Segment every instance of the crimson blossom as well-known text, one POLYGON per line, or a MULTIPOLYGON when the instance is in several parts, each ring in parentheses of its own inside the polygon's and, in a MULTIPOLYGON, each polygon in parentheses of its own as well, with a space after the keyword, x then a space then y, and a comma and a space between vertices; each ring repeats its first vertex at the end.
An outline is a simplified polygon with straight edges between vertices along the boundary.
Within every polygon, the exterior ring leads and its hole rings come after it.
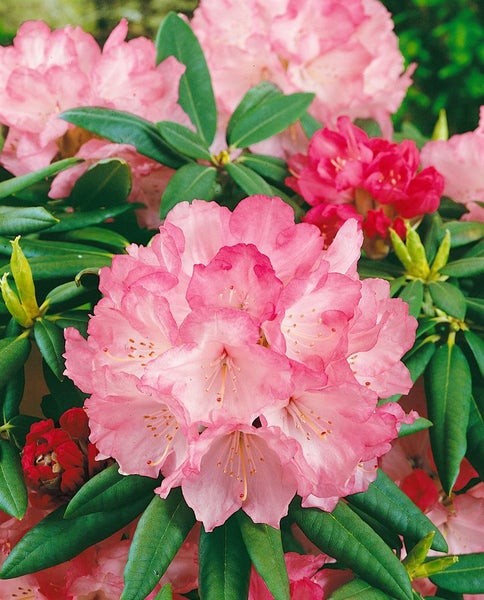
POLYGON ((73 327, 66 330, 66 374, 90 397, 86 402, 92 441, 100 451, 98 458, 115 458, 122 473, 165 477, 156 492, 165 498, 173 487, 181 486, 184 497, 209 532, 241 507, 253 520, 277 527, 295 493, 302 497, 303 505, 331 510, 341 496, 364 490, 375 477, 377 458, 387 452, 406 416, 398 404, 392 402, 377 406, 378 398, 409 392, 412 383, 400 358, 413 345, 416 323, 403 300, 390 298, 388 282, 376 279, 360 281, 356 268, 363 237, 354 219, 346 221, 327 250, 318 228, 308 223, 295 224, 293 210, 280 199, 254 195, 241 201, 233 212, 215 203, 197 200, 179 203, 170 213, 148 247, 129 245, 126 255, 115 255, 111 266, 100 270, 100 290, 103 294, 89 322, 87 340, 73 327))

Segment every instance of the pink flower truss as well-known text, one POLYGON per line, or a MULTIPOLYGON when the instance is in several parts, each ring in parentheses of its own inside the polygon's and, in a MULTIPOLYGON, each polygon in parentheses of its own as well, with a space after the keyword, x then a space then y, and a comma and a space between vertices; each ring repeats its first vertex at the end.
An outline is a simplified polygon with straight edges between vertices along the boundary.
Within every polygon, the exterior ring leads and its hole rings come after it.
MULTIPOLYGON (((130 201, 141 201, 151 206, 160 200, 160 170, 167 177, 172 171, 135 154, 134 150, 122 145, 116 153, 116 145, 98 140, 85 151, 84 144, 93 136, 57 117, 59 113, 70 108, 84 106, 100 106, 129 112, 152 121, 168 119, 186 123, 188 119, 178 104, 178 81, 185 68, 171 57, 156 66, 156 51, 152 41, 140 37, 126 42, 127 22, 123 19, 112 32, 102 50, 92 36, 78 27, 67 26, 52 32, 44 22, 33 21, 22 24, 12 46, 0 48, 0 122, 10 128, 0 156, 0 164, 15 175, 21 175, 46 166, 55 159, 78 155, 84 158, 95 159, 119 156, 134 164, 134 183, 130 201), (155 183, 145 183, 153 178, 155 183)), ((61 191, 66 191, 65 183, 54 187, 52 197, 59 197, 61 191)), ((153 216, 144 221, 141 216, 139 221, 153 225, 153 216)), ((62 175, 71 178, 70 188, 74 182, 71 175, 62 175)), ((75 171, 79 177, 81 169, 75 171)))
POLYGON ((165 477, 157 491, 164 498, 173 487, 181 486, 185 499, 209 532, 241 507, 254 521, 278 526, 296 492, 306 504, 332 510, 339 497, 365 489, 375 475, 376 458, 387 452, 405 415, 395 402, 377 408, 378 397, 408 392, 412 380, 400 359, 413 342, 416 323, 401 300, 390 298, 387 284, 379 280, 360 281, 356 270, 362 239, 355 220, 346 221, 326 251, 318 228, 308 223, 295 224, 293 210, 279 198, 255 196, 242 200, 233 212, 212 202, 179 203, 169 214, 149 247, 129 246, 126 255, 115 256, 111 267, 100 270, 100 288, 104 295, 90 320, 87 341, 74 329, 66 330, 66 373, 90 397, 86 402, 93 442, 99 447, 100 458, 115 457, 122 473, 165 477))
POLYGON ((484 106, 481 106, 479 125, 474 131, 451 136, 447 141, 441 140, 428 142, 422 149, 421 156, 422 164, 426 166, 434 166, 444 175, 445 181, 444 194, 453 200, 464 205, 468 212, 462 216, 462 220, 484 222, 484 174, 482 168, 482 157, 484 153, 484 106))
POLYGON ((371 138, 361 129, 353 124, 346 115, 337 119, 336 129, 323 128, 314 134, 309 144, 307 154, 297 154, 290 159, 288 164, 293 176, 286 179, 286 184, 300 194, 312 207, 304 219, 319 226, 328 244, 331 240, 340 222, 358 213, 366 237, 384 239, 388 237, 388 228, 393 227, 402 237, 406 234, 403 219, 411 219, 437 210, 444 185, 443 177, 432 165, 418 171, 420 159, 416 145, 408 139, 399 144, 380 138, 371 138))
MULTIPOLYGON (((314 92, 316 97, 310 108, 311 114, 328 126, 334 126, 339 115, 347 115, 351 118, 372 118, 377 120, 388 135, 391 130, 389 115, 397 110, 411 82, 410 77, 413 67, 404 73, 403 58, 398 48, 398 42, 390 15, 381 3, 375 0, 353 0, 343 3, 336 0, 311 0, 303 2, 296 0, 279 0, 271 2, 257 0, 241 3, 234 0, 201 1, 191 23, 206 55, 222 120, 227 120, 247 89, 264 80, 271 81, 278 85, 284 93, 314 92)), ((298 141, 286 136, 284 146, 294 151, 298 141)), ((277 143, 271 150, 277 153, 277 143)), ((291 136, 297 135, 294 127, 291 136)))

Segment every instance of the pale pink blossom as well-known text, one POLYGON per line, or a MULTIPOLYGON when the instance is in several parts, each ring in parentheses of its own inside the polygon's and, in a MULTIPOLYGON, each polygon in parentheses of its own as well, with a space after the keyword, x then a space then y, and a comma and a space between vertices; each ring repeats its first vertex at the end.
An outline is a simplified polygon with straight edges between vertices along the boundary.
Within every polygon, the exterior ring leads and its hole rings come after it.
POLYGON ((484 154, 484 106, 481 105, 479 125, 474 131, 453 135, 447 140, 437 140, 428 142, 422 149, 421 158, 423 166, 433 166, 443 174, 445 180, 444 195, 459 203, 464 205, 469 212, 463 215, 462 220, 484 222, 484 209, 482 205, 484 201, 484 176, 482 165, 484 154))

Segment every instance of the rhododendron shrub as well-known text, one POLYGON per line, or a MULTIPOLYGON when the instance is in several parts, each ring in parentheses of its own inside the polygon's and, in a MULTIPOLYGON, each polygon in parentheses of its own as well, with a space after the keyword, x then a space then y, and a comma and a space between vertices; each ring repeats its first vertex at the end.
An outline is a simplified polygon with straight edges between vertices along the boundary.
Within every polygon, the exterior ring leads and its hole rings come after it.
POLYGON ((360 220, 366 239, 387 240, 389 227, 394 228, 401 237, 405 237, 405 220, 419 219, 424 214, 435 212, 439 206, 444 184, 443 176, 431 165, 419 170, 419 152, 414 142, 405 140, 399 144, 380 138, 369 137, 365 131, 351 123, 348 117, 339 117, 336 129, 324 128, 314 134, 309 144, 307 154, 297 154, 288 160, 292 176, 286 180, 287 185, 299 193, 312 208, 306 214, 303 219, 319 226, 326 240, 329 244, 342 221, 355 215, 360 220))
POLYGON ((362 240, 355 221, 347 221, 326 251, 317 226, 294 223, 292 210, 278 198, 255 196, 242 200, 233 212, 209 202, 181 203, 171 211, 149 247, 129 246, 127 256, 115 256, 112 267, 100 271, 100 288, 104 295, 90 320, 87 341, 74 329, 66 329, 66 373, 90 397, 86 402, 92 440, 103 458, 114 457, 124 474, 165 475, 158 493, 165 498, 173 487, 181 486, 185 498, 209 532, 241 507, 254 521, 278 526, 296 492, 307 505, 331 510, 341 496, 364 490, 375 476, 376 458, 387 452, 405 416, 396 403, 376 407, 378 397, 407 392, 411 385, 409 374, 399 359, 412 344, 416 325, 401 300, 390 298, 387 283, 379 280, 360 281, 355 268, 362 240))

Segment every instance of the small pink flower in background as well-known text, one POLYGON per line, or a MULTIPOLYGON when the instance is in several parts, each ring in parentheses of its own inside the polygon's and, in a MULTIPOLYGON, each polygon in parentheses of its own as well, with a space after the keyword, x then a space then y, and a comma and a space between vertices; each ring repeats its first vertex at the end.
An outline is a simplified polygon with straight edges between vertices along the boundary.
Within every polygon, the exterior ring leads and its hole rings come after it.
MULTIPOLYGON (((97 140, 84 149, 84 145, 94 136, 58 118, 59 113, 74 107, 98 106, 126 111, 152 121, 168 119, 188 124, 188 118, 178 104, 178 82, 185 68, 172 57, 156 66, 156 53, 153 41, 140 37, 126 42, 127 22, 123 19, 110 35, 102 50, 92 36, 78 27, 67 26, 52 32, 44 22, 33 21, 22 24, 11 47, 0 47, 0 122, 8 127, 8 134, 0 156, 0 164, 15 175, 21 175, 46 166, 55 159, 78 155, 89 160, 118 156, 126 160, 133 169, 134 188, 128 200, 135 202, 141 201, 149 207, 147 215, 139 213, 139 222, 152 228, 160 223, 152 213, 159 205, 161 193, 172 171, 138 155, 133 148, 97 140)), ((84 166, 62 174, 61 183, 54 182, 52 197, 58 198, 61 194, 69 192, 75 180, 85 168, 84 166)))
POLYGON ((158 492, 164 498, 173 487, 181 486, 186 501, 209 532, 241 507, 255 521, 278 526, 297 490, 308 504, 330 509, 341 496, 365 489, 376 473, 377 458, 388 450, 406 416, 396 403, 376 407, 379 394, 406 393, 412 384, 400 358, 413 343, 416 323, 400 300, 390 299, 387 284, 378 280, 360 281, 356 270, 362 239, 355 220, 346 221, 326 250, 318 228, 308 223, 295 224, 293 210, 279 198, 255 196, 243 199, 232 212, 212 202, 180 203, 172 210, 148 248, 132 244, 125 255, 114 256, 112 267, 100 271, 100 288, 104 295, 90 320, 87 341, 74 329, 66 329, 66 373, 83 391, 92 395, 86 402, 92 442, 96 444, 100 458, 115 457, 123 474, 165 475, 158 492))
POLYGON ((484 154, 484 106, 481 106, 479 123, 477 128, 471 132, 453 135, 446 141, 442 140, 430 141, 422 148, 421 159, 424 166, 433 166, 443 174, 445 180, 444 195, 459 203, 463 204, 468 212, 462 216, 462 220, 484 222, 484 209, 482 205, 484 201, 484 174, 482 168, 482 158, 484 154))
MULTIPOLYGON (((339 115, 347 115, 353 120, 357 118, 372 118, 379 122, 387 136, 391 131, 390 115, 398 109, 411 82, 412 67, 404 73, 404 65, 390 15, 382 4, 374 0, 353 0, 343 3, 333 0, 312 0, 302 3, 297 0, 280 0, 268 3, 260 0, 242 4, 233 0, 213 0, 200 3, 191 22, 204 50, 213 80, 214 88, 222 122, 226 122, 247 89, 262 81, 271 81, 278 85, 284 93, 313 92, 317 95, 308 111, 328 127, 334 126, 339 115)), ((296 126, 278 140, 271 140, 269 153, 281 155, 304 149, 307 143, 296 126)))

